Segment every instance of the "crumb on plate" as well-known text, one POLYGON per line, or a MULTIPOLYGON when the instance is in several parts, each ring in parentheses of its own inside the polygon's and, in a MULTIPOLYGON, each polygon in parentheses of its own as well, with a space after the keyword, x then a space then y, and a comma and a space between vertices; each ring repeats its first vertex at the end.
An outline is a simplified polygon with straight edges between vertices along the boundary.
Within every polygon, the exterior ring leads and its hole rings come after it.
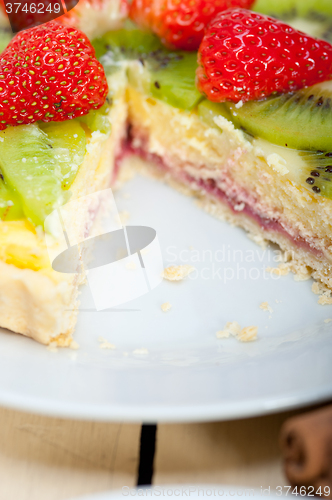
POLYGON ((314 282, 311 289, 314 294, 319 295, 318 304, 323 305, 331 305, 332 303, 331 290, 330 290, 323 284, 318 282, 314 282))
POLYGON ((261 307, 259 308, 265 311, 269 311, 267 312, 272 313, 273 311, 272 307, 269 305, 267 301, 263 302, 262 302, 259 307, 261 307))
POLYGON ((101 336, 98 337, 98 342, 100 342, 100 346, 99 344, 100 349, 112 349, 112 350, 116 349, 116 346, 107 341, 106 339, 101 336))
POLYGON ((172 306, 169 302, 166 302, 161 305, 161 310, 164 312, 166 312, 170 310, 172 306))
POLYGON ((229 322, 225 324, 224 330, 218 331, 215 336, 220 339, 224 338, 228 338, 232 335, 238 340, 242 342, 248 342, 253 341, 257 339, 257 335, 258 329, 256 326, 250 326, 243 328, 235 321, 233 322, 229 322))
POLYGON ((257 339, 258 327, 256 326, 249 326, 244 328, 243 328, 237 338, 242 342, 249 342, 253 341, 257 339))
POLYGON ((176 266, 170 266, 164 269, 162 276, 165 279, 171 281, 179 281, 185 278, 192 272, 195 270, 195 267, 188 265, 180 265, 176 266))

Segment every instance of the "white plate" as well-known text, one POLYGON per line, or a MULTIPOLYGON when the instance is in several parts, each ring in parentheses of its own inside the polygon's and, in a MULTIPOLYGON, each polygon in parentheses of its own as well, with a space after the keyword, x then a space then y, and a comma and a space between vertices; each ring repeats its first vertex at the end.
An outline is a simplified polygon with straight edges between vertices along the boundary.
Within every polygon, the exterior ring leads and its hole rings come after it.
POLYGON ((211 485, 181 485, 169 485, 146 487, 130 488, 124 485, 123 490, 100 493, 82 497, 75 500, 124 500, 127 498, 154 498, 165 497, 169 498, 184 497, 196 500, 209 497, 222 499, 228 497, 233 499, 254 498, 259 498, 263 500, 267 500, 271 498, 285 498, 284 493, 287 491, 282 489, 274 490, 272 488, 262 489, 256 489, 249 487, 239 486, 219 485, 215 484, 211 485))
POLYGON ((136 176, 116 196, 119 209, 130 211, 130 225, 145 225, 156 229, 162 249, 165 264, 191 264, 199 271, 182 282, 164 282, 151 292, 112 311, 99 312, 91 311, 80 312, 75 338, 80 345, 79 351, 60 349, 55 353, 30 340, 7 331, 0 334, 0 404, 30 411, 66 417, 134 421, 192 421, 237 418, 281 410, 332 398, 332 324, 323 321, 332 316, 331 306, 320 306, 311 290, 312 281, 296 282, 292 275, 277 277, 263 271, 267 266, 277 267, 273 250, 263 250, 247 238, 243 231, 216 220, 196 207, 194 201, 153 180, 136 176), (258 325, 258 341, 246 344, 238 342, 235 338, 217 340, 216 333, 229 321, 238 321, 241 326, 258 325), (100 349, 99 335, 116 346, 115 350, 100 349), (272 315, 258 307, 265 300, 274 308, 272 315), (172 310, 164 314, 160 307, 165 301, 172 304, 172 310), (147 349, 146 355, 134 353, 136 349, 147 349))

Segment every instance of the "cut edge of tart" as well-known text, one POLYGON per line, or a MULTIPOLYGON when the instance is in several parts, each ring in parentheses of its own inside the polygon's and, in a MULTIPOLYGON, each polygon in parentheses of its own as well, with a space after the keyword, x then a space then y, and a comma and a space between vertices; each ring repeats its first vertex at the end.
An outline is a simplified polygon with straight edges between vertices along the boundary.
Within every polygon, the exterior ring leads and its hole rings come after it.
MULTIPOLYGON (((46 345, 54 342, 60 346, 69 346, 72 341, 72 334, 75 327, 79 304, 78 300, 79 286, 85 282, 85 274, 65 274, 54 271, 51 266, 42 230, 24 219, 16 221, 0 221, 0 326, 20 333, 46 345)), ((87 145, 84 160, 70 189, 72 195, 70 201, 110 187, 115 173, 115 169, 126 129, 127 109, 124 92, 113 96, 114 102, 110 109, 107 118, 112 125, 112 133, 91 132, 87 131, 87 145)), ((77 224, 86 238, 86 213, 77 215, 77 224)), ((98 225, 98 212, 93 223, 98 225)))

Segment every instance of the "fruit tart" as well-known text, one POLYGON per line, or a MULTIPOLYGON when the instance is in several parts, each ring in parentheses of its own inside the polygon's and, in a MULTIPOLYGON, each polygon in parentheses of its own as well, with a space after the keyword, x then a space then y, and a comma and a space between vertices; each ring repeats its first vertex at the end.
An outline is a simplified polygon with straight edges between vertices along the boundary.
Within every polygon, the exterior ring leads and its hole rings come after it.
MULTIPOLYGON (((332 210, 332 11, 331 3, 293 0, 276 4, 270 0, 201 0, 176 2, 172 0, 132 0, 129 20, 124 27, 94 37, 92 43, 65 19, 63 27, 54 21, 18 34, 1 55, 0 68, 0 218, 0 325, 33 338, 45 344, 69 345, 76 320, 77 298, 80 275, 64 275, 53 270, 46 252, 43 222, 52 209, 66 202, 69 190, 72 200, 109 186, 121 169, 130 168, 151 173, 198 198, 207 211, 247 230, 255 240, 275 243, 292 258, 293 269, 302 276, 310 276, 332 289, 332 243, 331 238, 332 210)), ((86 234, 86 213, 77 216, 77 223, 86 234)))

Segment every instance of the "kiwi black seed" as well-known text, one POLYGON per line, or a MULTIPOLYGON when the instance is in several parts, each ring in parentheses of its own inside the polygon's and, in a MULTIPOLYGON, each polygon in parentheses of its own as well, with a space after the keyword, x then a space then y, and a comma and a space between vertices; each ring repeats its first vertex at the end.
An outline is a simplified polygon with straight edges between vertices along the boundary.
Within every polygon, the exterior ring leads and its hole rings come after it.
POLYGON ((297 181, 301 183, 302 185, 316 194, 319 194, 325 197, 332 198, 332 176, 331 153, 302 151, 294 152, 294 160, 291 167, 294 172, 290 172, 297 177, 297 181), (295 155, 298 155, 299 161, 296 160, 295 155))

